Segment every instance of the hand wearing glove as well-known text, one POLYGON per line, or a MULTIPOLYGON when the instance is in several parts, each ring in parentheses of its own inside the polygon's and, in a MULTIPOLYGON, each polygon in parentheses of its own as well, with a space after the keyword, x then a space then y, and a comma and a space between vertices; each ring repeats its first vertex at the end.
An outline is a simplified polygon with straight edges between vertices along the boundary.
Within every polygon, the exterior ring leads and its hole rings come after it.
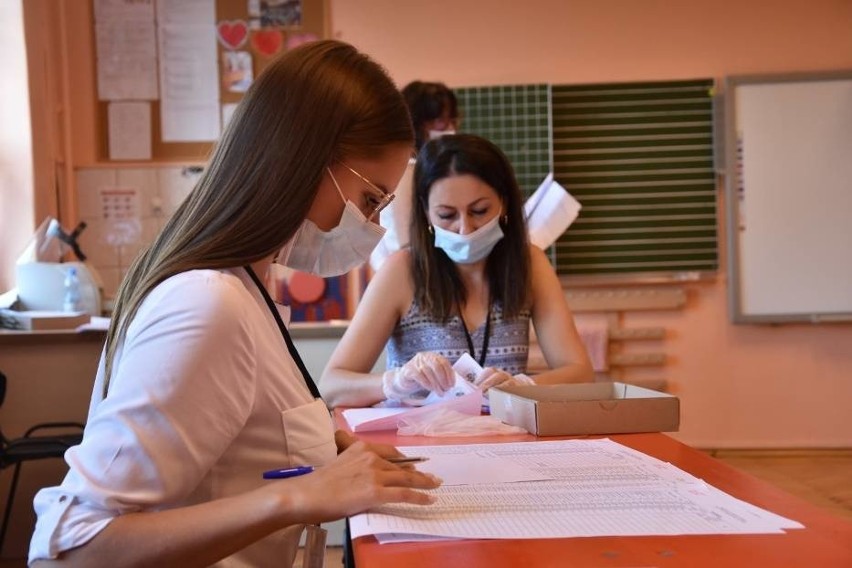
POLYGON ((404 401, 419 391, 434 391, 440 395, 455 384, 455 374, 449 361, 442 356, 431 352, 420 352, 400 368, 390 370, 385 372, 383 376, 383 392, 386 398, 390 400, 404 401))
POLYGON ((498 386, 507 386, 530 385, 535 384, 533 380, 528 376, 524 374, 518 374, 513 376, 502 370, 490 367, 485 367, 475 380, 474 384, 484 392, 493 387, 498 386))

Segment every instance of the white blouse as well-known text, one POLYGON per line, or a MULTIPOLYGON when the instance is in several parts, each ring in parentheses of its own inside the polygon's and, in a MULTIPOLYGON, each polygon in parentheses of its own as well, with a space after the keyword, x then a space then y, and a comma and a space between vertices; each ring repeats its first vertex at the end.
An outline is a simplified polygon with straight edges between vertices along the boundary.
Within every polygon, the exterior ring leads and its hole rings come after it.
MULTIPOLYGON (((143 302, 115 356, 108 396, 103 399, 104 357, 100 361, 82 444, 68 450, 65 457, 71 469, 60 486, 40 490, 34 502, 38 520, 30 546, 29 559, 54 558, 61 552, 82 545, 97 535, 111 520, 124 513, 178 508, 243 493, 263 485, 262 472, 269 469, 329 463, 336 455, 332 420, 322 401, 312 397, 261 294, 243 267, 229 270, 195 270, 176 275, 159 284, 143 302)), ((217 564, 224 567, 292 565, 302 527, 298 525, 272 535, 217 564)))

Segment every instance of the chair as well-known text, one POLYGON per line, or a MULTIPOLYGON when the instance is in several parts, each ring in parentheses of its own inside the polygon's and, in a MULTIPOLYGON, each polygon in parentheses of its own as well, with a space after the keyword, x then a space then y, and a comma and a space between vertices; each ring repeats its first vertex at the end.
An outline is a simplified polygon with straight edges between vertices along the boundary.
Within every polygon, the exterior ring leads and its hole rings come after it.
MULTIPOLYGON (((28 429, 22 437, 7 440, 0 429, 0 470, 14 465, 14 471, 0 531, 0 554, 2 550, 12 510, 14 496, 19 478, 20 470, 23 462, 51 458, 61 458, 67 449, 80 443, 82 439, 83 424, 72 422, 53 422, 38 424, 28 429), (38 432, 65 430, 65 433, 58 432, 52 435, 33 435, 38 432)), ((6 393, 7 377, 0 371, 0 406, 2 406, 6 393)))

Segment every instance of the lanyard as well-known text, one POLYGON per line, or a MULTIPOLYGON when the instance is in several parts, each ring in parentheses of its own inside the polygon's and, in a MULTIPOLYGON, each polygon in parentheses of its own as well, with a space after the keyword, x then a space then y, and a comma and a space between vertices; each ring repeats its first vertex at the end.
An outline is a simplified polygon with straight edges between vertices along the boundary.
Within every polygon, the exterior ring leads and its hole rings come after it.
POLYGON ((476 359, 475 351, 471 335, 467 329, 464 319, 460 303, 457 303, 457 307, 459 312, 462 328, 464 332, 470 354, 479 363, 480 367, 484 367, 490 338, 491 322, 491 304, 489 299, 488 310, 486 318, 483 342, 480 357, 476 359))
POLYGON ((250 266, 246 265, 245 269, 260 292, 273 316, 283 337, 291 356, 296 363, 302 375, 304 381, 312 395, 316 399, 322 399, 321 395, 317 387, 298 352, 286 327, 272 299, 266 289, 250 266))

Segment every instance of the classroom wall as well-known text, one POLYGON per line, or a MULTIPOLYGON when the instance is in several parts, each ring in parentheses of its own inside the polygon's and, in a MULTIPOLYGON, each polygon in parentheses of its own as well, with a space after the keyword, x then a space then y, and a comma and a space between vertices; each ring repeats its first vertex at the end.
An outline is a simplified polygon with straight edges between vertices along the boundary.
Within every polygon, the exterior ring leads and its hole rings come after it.
POLYGON ((14 263, 25 247, 34 228, 33 215, 33 185, 31 144, 29 122, 28 77, 22 6, 21 0, 9 0, 0 3, 0 51, 4 60, 3 84, 0 90, 0 170, 0 261, 0 294, 14 286, 14 263))
MULTIPOLYGON (((474 0, 331 0, 332 36, 357 45, 384 65, 400 86, 414 79, 442 80, 452 87, 543 82, 578 83, 681 79, 755 73, 852 69, 852 3, 848 0, 779 0, 772 2, 753 0, 595 0, 532 0, 525 2, 485 3, 474 0)), ((682 398, 681 440, 702 447, 851 447, 852 439, 852 325, 732 326, 727 315, 727 258, 722 241, 721 268, 715 282, 687 284, 687 308, 676 312, 629 313, 625 326, 664 326, 668 331, 665 349, 671 358, 664 371, 670 390, 682 398)), ((719 180, 720 212, 724 211, 723 180, 719 180)), ((720 218, 719 234, 724 240, 726 223, 720 218)))
MULTIPOLYGON (((442 80, 453 86, 542 82, 569 83, 678 79, 736 74, 852 68, 852 3, 848 0, 779 0, 769 3, 752 0, 691 0, 687 2, 656 0, 532 0, 522 3, 485 3, 472 0, 329 0, 333 35, 358 46, 382 63, 400 85, 416 78, 442 80)), ((852 415, 847 409, 852 393, 852 325, 731 326, 727 318, 725 253, 722 249, 722 268, 715 282, 687 284, 687 309, 675 312, 632 313, 626 317, 625 326, 663 326, 669 331, 664 350, 671 356, 664 373, 670 389, 682 398, 681 440, 702 447, 852 447, 852 415)), ((95 155, 93 44, 90 34, 71 33, 37 36, 44 27, 35 26, 27 44, 60 44, 63 63, 74 86, 67 95, 70 164, 75 168, 66 180, 76 215, 85 209, 85 199, 77 208, 77 178, 84 169, 113 168, 117 165, 98 162, 95 155)), ((64 9, 55 14, 65 30, 86 29, 92 18, 86 2, 60 2, 64 9)), ((33 0, 27 6, 40 6, 49 0, 33 0)), ((718 233, 725 238, 723 218, 718 233)), ((4 226, 10 215, 0 215, 4 226)))

